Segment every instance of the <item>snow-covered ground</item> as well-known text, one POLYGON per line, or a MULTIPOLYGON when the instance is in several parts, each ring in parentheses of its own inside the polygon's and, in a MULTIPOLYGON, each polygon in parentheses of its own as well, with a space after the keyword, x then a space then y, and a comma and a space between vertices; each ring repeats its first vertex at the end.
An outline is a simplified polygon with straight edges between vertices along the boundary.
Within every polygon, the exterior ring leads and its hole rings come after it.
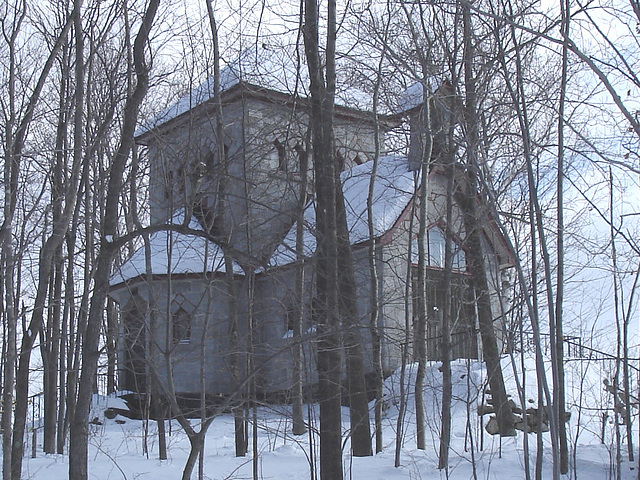
MULTIPOLYGON (((449 477, 455 479, 524 479, 524 435, 520 431, 517 437, 499 439, 483 431, 476 410, 482 399, 484 372, 482 363, 459 360, 453 364, 453 422, 449 477)), ((414 398, 409 394, 400 467, 394 468, 396 426, 398 417, 400 373, 396 372, 386 381, 386 397, 389 408, 384 412, 384 452, 368 458, 350 458, 348 440, 344 448, 344 464, 345 478, 366 480, 435 479, 446 478, 446 473, 437 469, 441 376, 436 363, 428 367, 425 393, 428 427, 427 449, 422 451, 415 448, 414 398)), ((142 422, 118 417, 112 420, 102 418, 103 425, 91 425, 89 469, 91 479, 146 479, 159 480, 180 478, 189 450, 188 438, 174 421, 168 438, 169 460, 159 461, 154 421, 149 425, 148 456, 143 451, 144 427, 142 422)), ((572 361, 567 363, 567 402, 572 412, 569 424, 570 442, 576 455, 570 460, 577 470, 577 478, 583 480, 599 480, 614 478, 613 469, 615 428, 610 417, 605 423, 605 444, 601 443, 603 408, 612 408, 612 396, 603 389, 602 379, 608 376, 612 367, 601 362, 572 361)), ((261 407, 258 411, 258 453, 257 466, 261 479, 310 479, 310 465, 318 459, 318 438, 314 435, 292 436, 287 406, 261 407)), ((211 425, 206 438, 204 472, 207 479, 252 479, 253 457, 236 458, 234 454, 233 417, 221 414, 211 425)), ((37 457, 24 460, 24 477, 37 480, 63 479, 68 477, 68 457, 38 453, 37 457)), ((530 370, 524 383, 526 403, 530 406, 537 393, 532 359, 526 359, 525 364, 530 370)), ((504 363, 509 392, 520 405, 511 361, 506 357, 504 363)), ((551 478, 551 452, 548 442, 549 434, 545 432, 544 478, 551 478)), ((637 473, 628 462, 623 462, 621 472, 623 480, 637 478, 637 473)), ((318 429, 317 406, 308 406, 312 429, 318 429)), ((535 463, 536 437, 530 433, 531 469, 535 463)), ((96 404, 95 410, 99 416, 109 401, 103 398, 96 404)), ((348 408, 343 410, 344 431, 348 429, 348 408)), ((409 368, 407 372, 409 384, 413 369, 409 368)), ((486 424, 489 416, 483 416, 482 423, 486 424)))

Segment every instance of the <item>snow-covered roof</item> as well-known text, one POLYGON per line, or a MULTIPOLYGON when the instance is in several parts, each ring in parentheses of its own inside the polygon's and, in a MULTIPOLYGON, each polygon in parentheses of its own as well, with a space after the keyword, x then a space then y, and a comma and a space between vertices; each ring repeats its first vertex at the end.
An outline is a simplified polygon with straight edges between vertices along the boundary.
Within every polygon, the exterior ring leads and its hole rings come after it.
MULTIPOLYGON (((398 99, 396 113, 400 114, 408 111, 420 106, 424 103, 424 87, 423 82, 416 82, 408 87, 398 99)), ((440 82, 434 77, 430 77, 425 80, 428 92, 433 93, 440 87, 440 82)))
MULTIPOLYGON (((203 273, 208 272, 225 272, 224 255, 222 249, 215 243, 201 236, 193 234, 185 234, 167 230, 163 230, 152 234, 149 238, 149 243, 151 259, 151 274, 166 275, 169 271, 169 263, 171 267, 171 274, 203 273)), ((116 285, 146 274, 145 247, 143 246, 134 252, 132 256, 120 266, 110 280, 110 285, 116 285)), ((169 222, 175 225, 183 225, 184 210, 180 210, 169 222)), ((189 227, 193 230, 203 230, 196 218, 192 218, 189 227)), ((244 271, 234 261, 233 272, 241 275, 244 271)))
MULTIPOLYGON (((305 64, 299 63, 295 55, 295 49, 287 46, 263 44, 244 50, 236 60, 226 65, 220 72, 220 86, 222 93, 242 82, 289 95, 308 96, 308 70, 305 64)), ((138 137, 176 118, 192 109, 214 98, 214 81, 213 75, 149 121, 142 124, 134 134, 138 137)), ((358 109, 370 109, 372 96, 350 87, 336 93, 336 104, 346 107, 358 109)))
MULTIPOLYGON (((414 172, 409 171, 409 164, 405 156, 386 156, 379 159, 377 168, 372 205, 373 229, 376 238, 384 234, 392 227, 415 193, 415 185, 414 172)), ((373 163, 369 161, 342 173, 341 177, 343 185, 346 212, 351 244, 357 244, 369 239, 369 228, 367 212, 367 198, 373 163)))
MULTIPOLYGON (((178 233, 173 231, 163 230, 150 235, 151 264, 152 274, 168 274, 170 261, 172 274, 215 272, 224 272, 225 268, 223 251, 217 244, 199 235, 178 233)), ((406 157, 393 156, 379 158, 374 190, 373 213, 374 224, 373 228, 375 238, 379 237, 391 229, 412 198, 415 188, 414 173, 409 171, 406 157)), ((347 222, 352 245, 369 240, 369 231, 367 215, 367 198, 373 162, 369 161, 342 173, 341 177, 343 185, 347 222)), ((141 246, 117 271, 109 281, 112 286, 146 274, 145 248, 141 246)), ((283 266, 295 261, 296 225, 294 225, 273 254, 269 262, 269 267, 283 266)), ((312 201, 304 212, 304 227, 303 253, 305 257, 311 257, 316 250, 315 227, 315 205, 312 201)), ((179 210, 168 223, 176 225, 184 225, 184 210, 179 210)), ((196 218, 192 218, 189 227, 193 230, 203 230, 196 218)), ((243 274, 242 268, 234 261, 234 273, 243 274)), ((256 271, 263 271, 262 267, 256 271)))
MULTIPOLYGON (((292 93, 304 87, 299 82, 297 86, 294 79, 298 78, 296 64, 289 59, 282 59, 280 55, 275 55, 267 46, 250 48, 242 52, 236 60, 220 70, 220 87, 223 92, 242 82, 248 83, 282 92, 292 93)), ((156 116, 156 117, 140 126, 134 136, 139 136, 214 98, 214 79, 212 75, 197 87, 189 92, 156 116)), ((300 68, 301 74, 305 70, 300 68)))
MULTIPOLYGON (((415 191, 414 172, 409 171, 406 157, 396 156, 387 156, 379 158, 374 188, 373 207, 373 231, 376 238, 390 230, 410 201, 415 191)), ((342 173, 343 188, 347 221, 351 244, 354 245, 369 240, 369 226, 367 212, 367 198, 373 162, 369 161, 342 173)), ((294 225, 283 241, 278 247, 269 262, 270 266, 282 266, 295 261, 296 225, 294 225)), ((315 206, 312 202, 305 211, 304 249, 304 257, 310 257, 316 249, 315 228, 315 206)))

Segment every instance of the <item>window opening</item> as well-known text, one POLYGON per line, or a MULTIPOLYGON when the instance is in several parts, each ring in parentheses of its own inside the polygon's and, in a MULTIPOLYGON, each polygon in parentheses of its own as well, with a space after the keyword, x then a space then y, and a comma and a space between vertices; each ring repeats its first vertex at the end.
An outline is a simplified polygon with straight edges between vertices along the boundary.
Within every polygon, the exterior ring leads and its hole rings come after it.
POLYGON ((171 326, 172 340, 174 344, 183 344, 190 343, 191 338, 192 322, 194 307, 188 299, 182 294, 177 294, 174 299, 171 306, 171 326))
POLYGON ((295 309, 293 305, 289 305, 286 310, 285 316, 286 326, 286 330, 282 338, 292 338, 294 334, 295 320, 295 309))
POLYGON ((304 168, 305 170, 308 169, 308 154, 307 152, 300 143, 297 143, 294 148, 294 150, 297 154, 297 163, 296 165, 297 173, 302 173, 304 168))
POLYGON ((181 164, 177 169, 177 177, 176 181, 177 185, 177 192, 181 195, 185 193, 186 189, 186 182, 187 180, 184 167, 181 164))
POLYGON ((278 167, 277 167, 279 171, 286 172, 287 170, 286 148, 284 144, 282 143, 276 138, 273 142, 274 147, 276 148, 278 160, 278 167))
MULTIPOLYGON (((425 247, 426 245, 426 264, 430 267, 445 269, 445 250, 446 242, 444 232, 438 227, 433 227, 426 232, 425 247)), ((454 239, 451 243, 452 253, 452 270, 457 271, 467 271, 467 265, 466 252, 459 246, 454 239)), ((412 242, 412 263, 418 264, 418 240, 416 237, 412 242)))
POLYGON ((173 171, 169 171, 167 172, 166 181, 164 187, 164 198, 166 199, 170 199, 171 197, 173 182, 173 171))

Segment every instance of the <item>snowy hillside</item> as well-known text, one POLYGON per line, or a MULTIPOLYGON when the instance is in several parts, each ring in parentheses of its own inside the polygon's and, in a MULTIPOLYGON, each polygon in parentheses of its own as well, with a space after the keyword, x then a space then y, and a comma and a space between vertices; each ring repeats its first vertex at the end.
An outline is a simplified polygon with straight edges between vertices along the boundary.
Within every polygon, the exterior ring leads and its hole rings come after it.
MULTIPOLYGON (((523 433, 519 432, 517 437, 501 439, 487 434, 480 426, 477 407, 483 399, 484 368, 480 362, 457 360, 452 365, 454 398, 450 479, 524 479, 523 433)), ((384 421, 384 452, 369 458, 350 458, 348 440, 344 446, 344 468, 347 478, 367 480, 434 479, 446 478, 445 473, 437 469, 437 461, 441 379, 438 364, 434 362, 427 370, 425 396, 429 433, 427 450, 421 451, 415 448, 412 387, 413 369, 411 365, 406 369, 407 405, 400 467, 394 468, 395 441, 400 399, 400 370, 386 380, 386 398, 388 406, 384 421)), ((91 425, 89 470, 91 479, 148 479, 159 480, 180 478, 189 450, 188 438, 174 421, 168 436, 169 460, 157 461, 157 440, 154 421, 149 424, 148 457, 143 451, 144 423, 120 417, 110 420, 100 415, 107 406, 114 406, 111 399, 102 398, 93 406, 103 425, 91 425)), ((577 478, 584 480, 598 480, 613 478, 615 428, 609 417, 604 426, 605 444, 601 443, 603 412, 613 413, 613 402, 610 394, 604 390, 602 381, 609 374, 606 362, 569 361, 567 365, 568 405, 572 413, 569 425, 570 443, 577 446, 572 461, 577 467, 577 478)), ((287 406, 262 407, 258 410, 257 467, 260 479, 296 479, 311 478, 311 464, 317 469, 318 439, 316 435, 292 436, 287 406)), ((227 414, 215 419, 208 432, 205 449, 204 479, 252 479, 253 459, 251 454, 245 458, 236 458, 234 454, 233 418, 227 414)), ((25 478, 40 480, 67 478, 68 461, 66 456, 48 456, 38 453, 37 458, 24 459, 25 478)), ((527 371, 523 385, 525 401, 531 406, 537 390, 534 378, 533 359, 526 358, 524 364, 527 371)), ((503 365, 507 374, 508 390, 518 405, 517 390, 511 359, 505 357, 503 365)), ((549 434, 545 432, 544 478, 551 478, 551 453, 548 443, 549 434)), ((532 472, 535 464, 536 434, 530 434, 528 439, 532 472)), ((318 406, 307 406, 312 430, 318 427, 318 406)), ((622 479, 638 478, 629 463, 622 461, 622 479)), ((343 423, 345 435, 349 425, 348 409, 343 408, 343 423)), ((513 358, 520 371, 520 358, 513 358)), ((488 418, 486 414, 481 420, 486 424, 488 418)))

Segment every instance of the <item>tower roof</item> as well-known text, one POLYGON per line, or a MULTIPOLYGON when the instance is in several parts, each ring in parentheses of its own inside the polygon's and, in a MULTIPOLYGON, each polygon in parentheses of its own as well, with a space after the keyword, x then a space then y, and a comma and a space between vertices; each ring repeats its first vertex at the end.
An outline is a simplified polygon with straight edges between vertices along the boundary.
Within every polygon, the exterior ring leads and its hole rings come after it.
MULTIPOLYGON (((302 63, 303 55, 298 58, 294 47, 262 44, 244 50, 234 61, 227 64, 220 72, 220 88, 222 94, 240 84, 247 84, 278 93, 304 98, 308 96, 309 77, 306 64, 302 63)), ((197 107, 205 104, 214 98, 214 76, 210 77, 151 119, 143 123, 135 132, 135 136, 139 137, 175 119, 197 107)), ((338 86, 336 94, 336 105, 357 110, 371 110, 371 96, 355 88, 338 86)))

